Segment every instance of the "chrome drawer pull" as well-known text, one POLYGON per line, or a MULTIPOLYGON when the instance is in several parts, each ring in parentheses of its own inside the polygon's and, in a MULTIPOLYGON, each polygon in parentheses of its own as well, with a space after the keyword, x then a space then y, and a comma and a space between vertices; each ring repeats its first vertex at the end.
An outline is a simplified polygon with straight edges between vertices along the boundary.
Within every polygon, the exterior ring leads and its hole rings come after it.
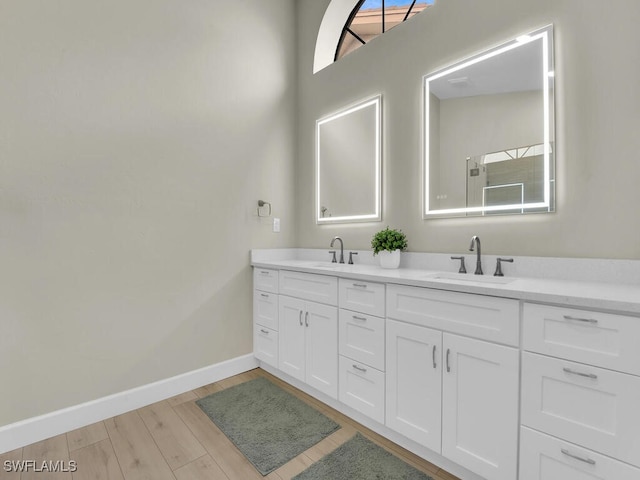
POLYGON ((307 312, 309 311, 305 312, 305 326, 308 327, 309 327, 308 316, 309 318, 309 312, 307 312))
POLYGON ((449 358, 450 353, 450 349, 447 349, 446 356, 446 368, 447 372, 449 372, 451 371, 450 367, 449 358))
POLYGON ((261 297, 268 298, 269 298, 269 295, 264 293, 261 293, 261 297))
POLYGON ((433 367, 434 369, 437 368, 436 361, 436 356, 435 358, 436 352, 436 345, 433 345, 432 356, 433 367))
POLYGON ((562 369, 564 372, 569 374, 576 375, 592 379, 594 379, 594 380, 598 378, 596 374, 579 372, 566 367, 562 369))
POLYGON ((263 333, 268 335, 269 333, 270 332, 264 329, 259 330, 263 333))
POLYGON ((595 465, 596 461, 592 459, 588 458, 584 458, 577 455, 571 453, 567 450, 563 448, 562 450, 561 448, 561 453, 567 456, 591 465, 595 465))
POLYGON ((366 284, 354 283, 353 284, 354 287, 363 288, 367 288, 367 285, 366 284))
POLYGON ((365 321, 367 321, 367 318, 354 315, 351 317, 356 320, 365 321))
POLYGON ((260 273, 263 275, 270 275, 270 272, 268 271, 261 271, 260 273))
POLYGON ((368 370, 367 369, 359 366, 355 364, 354 364, 351 366, 355 369, 364 373, 368 370))
POLYGON ((299 315, 299 325, 301 326, 303 325, 302 320, 302 316, 303 312, 304 311, 300 310, 299 315))
POLYGON ((565 315, 562 317, 566 320, 571 321, 576 321, 593 324, 598 324, 598 320, 594 319, 583 318, 571 316, 572 315, 565 315))

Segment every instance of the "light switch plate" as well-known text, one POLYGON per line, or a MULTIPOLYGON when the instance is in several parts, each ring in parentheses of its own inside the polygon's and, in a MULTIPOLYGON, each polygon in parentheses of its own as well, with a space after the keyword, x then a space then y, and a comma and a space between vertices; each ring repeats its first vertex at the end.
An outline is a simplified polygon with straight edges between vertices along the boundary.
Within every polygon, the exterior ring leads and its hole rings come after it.
POLYGON ((273 220, 273 232, 275 233, 279 233, 280 231, 280 219, 274 217, 273 220))

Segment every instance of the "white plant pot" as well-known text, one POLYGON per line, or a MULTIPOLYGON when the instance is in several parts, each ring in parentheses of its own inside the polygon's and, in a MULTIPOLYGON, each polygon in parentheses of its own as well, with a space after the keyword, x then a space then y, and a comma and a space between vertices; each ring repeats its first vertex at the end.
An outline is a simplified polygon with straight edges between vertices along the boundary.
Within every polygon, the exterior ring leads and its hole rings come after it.
POLYGON ((395 269, 399 267, 400 261, 400 256, 401 250, 398 249, 392 252, 386 251, 382 251, 378 253, 380 265, 382 268, 391 269, 395 269))

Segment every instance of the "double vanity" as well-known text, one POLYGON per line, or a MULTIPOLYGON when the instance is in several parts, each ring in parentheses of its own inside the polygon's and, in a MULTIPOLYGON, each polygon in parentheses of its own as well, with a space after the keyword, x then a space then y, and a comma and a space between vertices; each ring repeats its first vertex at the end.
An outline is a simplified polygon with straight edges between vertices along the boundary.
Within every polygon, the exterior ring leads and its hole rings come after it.
POLYGON ((263 368, 414 452, 464 479, 508 480, 591 479, 631 480, 640 478, 640 348, 640 287, 529 278, 496 277, 412 268, 385 270, 373 264, 337 264, 292 252, 262 250, 251 252, 254 271, 254 353, 263 368))

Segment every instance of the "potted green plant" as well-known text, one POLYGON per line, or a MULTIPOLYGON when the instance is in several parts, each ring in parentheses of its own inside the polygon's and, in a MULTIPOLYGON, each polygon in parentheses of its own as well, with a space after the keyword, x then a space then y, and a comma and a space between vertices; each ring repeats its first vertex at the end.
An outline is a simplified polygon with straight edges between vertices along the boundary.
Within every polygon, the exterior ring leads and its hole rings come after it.
POLYGON ((400 252, 406 250, 407 246, 407 241, 406 236, 401 230, 391 229, 387 226, 387 228, 376 233, 371 240, 371 244, 374 256, 379 254, 380 264, 381 268, 398 268, 400 261, 400 252))

